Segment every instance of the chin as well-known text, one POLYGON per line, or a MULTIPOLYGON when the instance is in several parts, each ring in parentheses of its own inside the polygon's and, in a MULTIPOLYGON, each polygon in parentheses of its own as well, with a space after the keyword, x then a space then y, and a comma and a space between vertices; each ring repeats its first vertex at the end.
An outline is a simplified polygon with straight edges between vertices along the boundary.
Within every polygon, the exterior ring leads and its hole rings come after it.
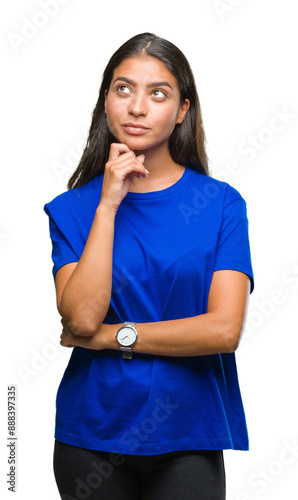
POLYGON ((145 150, 150 148, 150 145, 142 143, 141 141, 137 141, 128 139, 125 141, 123 141, 131 150, 140 152, 145 151, 145 150))
POLYGON ((129 149, 133 151, 137 151, 145 149, 145 146, 140 141, 136 141, 135 138, 130 137, 121 137, 119 134, 118 137, 114 134, 112 134, 114 140, 112 141, 114 142, 127 145, 129 149))

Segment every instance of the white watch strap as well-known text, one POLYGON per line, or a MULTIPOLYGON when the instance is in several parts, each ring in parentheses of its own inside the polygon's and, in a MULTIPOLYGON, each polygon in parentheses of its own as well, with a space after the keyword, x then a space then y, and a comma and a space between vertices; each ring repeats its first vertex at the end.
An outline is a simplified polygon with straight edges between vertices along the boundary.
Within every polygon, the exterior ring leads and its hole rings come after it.
MULTIPOLYGON (((129 347, 120 346, 120 351, 121 349, 123 359, 132 359, 132 349, 133 348, 129 347)), ((125 326, 131 327, 135 329, 135 323, 133 322, 128 322, 128 321, 123 324, 123 327, 127 327, 125 326)))

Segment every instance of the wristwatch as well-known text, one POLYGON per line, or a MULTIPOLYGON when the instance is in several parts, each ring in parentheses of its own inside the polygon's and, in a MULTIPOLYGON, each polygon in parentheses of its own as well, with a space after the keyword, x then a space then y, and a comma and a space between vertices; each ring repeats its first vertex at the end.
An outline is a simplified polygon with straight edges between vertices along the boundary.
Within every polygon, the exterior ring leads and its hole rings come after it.
POLYGON ((122 357, 125 359, 132 359, 132 351, 131 347, 137 342, 138 334, 135 327, 135 323, 129 322, 125 322, 115 335, 118 342, 120 346, 120 350, 122 351, 122 357))

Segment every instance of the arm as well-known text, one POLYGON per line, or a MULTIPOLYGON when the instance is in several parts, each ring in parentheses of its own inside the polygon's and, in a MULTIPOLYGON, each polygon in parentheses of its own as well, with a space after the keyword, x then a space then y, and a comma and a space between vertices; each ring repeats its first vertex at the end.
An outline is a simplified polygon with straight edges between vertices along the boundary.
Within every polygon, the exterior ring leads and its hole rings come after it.
POLYGON ((115 218, 119 205, 128 192, 133 177, 142 175, 146 178, 148 174, 143 164, 144 156, 137 157, 125 144, 111 144, 109 159, 106 165, 100 202, 95 214, 92 226, 82 255, 78 263, 67 264, 58 270, 55 277, 58 310, 69 330, 80 336, 93 336, 99 329, 106 315, 110 302, 112 283, 112 262, 115 218))
MULTIPOLYGON (((139 336, 137 342, 133 348, 133 352, 137 352, 155 355, 168 356, 195 356, 234 352, 237 348, 240 340, 244 324, 250 288, 249 278, 244 273, 230 270, 222 270, 214 272, 210 289, 207 313, 194 317, 161 322, 136 324, 139 336)), ((102 325, 96 335, 92 338, 76 337, 65 327, 61 336, 61 345, 68 347, 77 346, 92 349, 111 349, 120 350, 114 335, 121 325, 102 325)))

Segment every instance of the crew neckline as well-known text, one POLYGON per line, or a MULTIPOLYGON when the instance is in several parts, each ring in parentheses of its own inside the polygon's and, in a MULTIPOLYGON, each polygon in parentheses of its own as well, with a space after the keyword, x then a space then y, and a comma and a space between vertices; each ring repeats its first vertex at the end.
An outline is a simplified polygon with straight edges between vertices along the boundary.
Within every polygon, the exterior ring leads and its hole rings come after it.
POLYGON ((192 170, 188 167, 185 167, 185 169, 180 179, 170 186, 164 189, 156 191, 152 191, 143 193, 135 192, 128 192, 125 198, 126 199, 149 199, 158 198, 170 195, 180 188, 188 179, 190 175, 190 170, 192 170))

